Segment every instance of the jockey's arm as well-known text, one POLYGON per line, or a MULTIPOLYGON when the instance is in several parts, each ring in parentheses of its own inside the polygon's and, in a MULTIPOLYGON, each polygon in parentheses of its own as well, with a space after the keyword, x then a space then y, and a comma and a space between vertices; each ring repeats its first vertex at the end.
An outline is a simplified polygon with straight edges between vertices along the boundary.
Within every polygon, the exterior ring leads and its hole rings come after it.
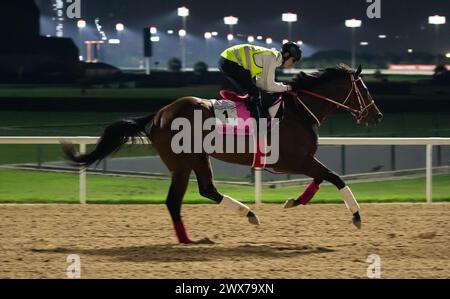
POLYGON ((285 92, 290 90, 289 86, 282 83, 275 82, 275 76, 276 68, 281 66, 282 62, 282 58, 281 55, 276 57, 271 53, 263 53, 255 55, 255 62, 259 65, 263 67, 263 72, 256 77, 256 83, 257 87, 265 91, 274 93, 281 92, 285 92))

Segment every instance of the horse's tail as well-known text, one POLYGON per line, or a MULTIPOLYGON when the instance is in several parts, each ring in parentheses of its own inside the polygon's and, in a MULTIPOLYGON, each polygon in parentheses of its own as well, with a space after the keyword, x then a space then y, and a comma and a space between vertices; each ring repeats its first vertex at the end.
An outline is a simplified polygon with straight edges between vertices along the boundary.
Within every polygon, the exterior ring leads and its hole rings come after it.
POLYGON ((138 140, 142 140, 146 137, 150 139, 149 133, 146 133, 146 127, 154 117, 155 113, 146 117, 138 118, 123 119, 108 126, 105 130, 93 151, 87 154, 79 154, 74 145, 68 142, 61 141, 64 154, 69 161, 79 166, 89 166, 95 163, 99 163, 112 153, 117 151, 124 145, 131 140, 134 145, 138 140))

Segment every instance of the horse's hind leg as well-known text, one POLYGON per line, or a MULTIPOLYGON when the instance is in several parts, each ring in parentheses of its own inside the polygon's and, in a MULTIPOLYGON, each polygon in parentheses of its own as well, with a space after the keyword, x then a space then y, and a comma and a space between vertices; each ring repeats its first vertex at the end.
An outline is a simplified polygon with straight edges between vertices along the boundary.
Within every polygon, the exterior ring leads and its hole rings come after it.
POLYGON ((185 244, 192 243, 188 236, 182 220, 181 213, 181 208, 183 197, 186 191, 188 185, 191 169, 178 169, 172 171, 171 185, 170 186, 166 201, 166 205, 168 209, 173 222, 175 231, 179 242, 185 244))
POLYGON ((204 197, 210 199, 223 206, 235 212, 241 216, 246 217, 251 224, 259 225, 260 223, 258 218, 255 214, 250 208, 236 200, 226 195, 223 195, 218 192, 213 182, 213 176, 209 158, 209 155, 203 154, 198 156, 193 165, 193 168, 197 178, 199 189, 199 193, 204 197))
POLYGON ((351 190, 341 178, 335 173, 331 171, 315 158, 313 157, 302 166, 303 170, 299 172, 314 178, 314 180, 297 200, 288 200, 285 205, 286 209, 292 207, 302 204, 307 204, 312 197, 319 189, 320 184, 325 180, 333 184, 340 192, 343 200, 346 206, 353 215, 353 222, 356 227, 361 228, 360 207, 351 190))

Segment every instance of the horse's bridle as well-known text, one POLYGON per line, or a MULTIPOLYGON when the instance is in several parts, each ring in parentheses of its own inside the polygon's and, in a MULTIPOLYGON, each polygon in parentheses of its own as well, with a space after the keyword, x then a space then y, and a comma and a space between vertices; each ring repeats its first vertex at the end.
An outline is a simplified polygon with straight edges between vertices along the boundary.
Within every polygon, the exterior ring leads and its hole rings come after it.
MULTIPOLYGON (((300 92, 331 103, 335 104, 339 108, 341 108, 353 114, 355 117, 358 123, 367 116, 369 108, 375 104, 375 102, 369 93, 368 94, 369 100, 370 98, 370 103, 366 104, 357 84, 357 82, 361 80, 359 76, 356 80, 353 74, 350 74, 351 81, 352 83, 351 88, 346 98, 341 103, 333 100, 329 98, 313 92, 304 89, 300 90, 300 92), (359 110, 346 105, 347 102, 350 98, 354 92, 358 101, 359 106, 359 110)), ((320 122, 316 116, 312 112, 301 100, 298 94, 294 92, 291 92, 297 99, 312 115, 320 126, 320 122)))

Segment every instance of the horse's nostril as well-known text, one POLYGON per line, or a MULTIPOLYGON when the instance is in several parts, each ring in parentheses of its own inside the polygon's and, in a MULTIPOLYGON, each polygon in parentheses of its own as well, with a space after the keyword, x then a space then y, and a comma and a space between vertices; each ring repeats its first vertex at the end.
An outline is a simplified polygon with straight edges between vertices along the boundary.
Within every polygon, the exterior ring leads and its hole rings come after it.
POLYGON ((383 114, 381 113, 378 114, 378 119, 382 119, 383 118, 383 114))

